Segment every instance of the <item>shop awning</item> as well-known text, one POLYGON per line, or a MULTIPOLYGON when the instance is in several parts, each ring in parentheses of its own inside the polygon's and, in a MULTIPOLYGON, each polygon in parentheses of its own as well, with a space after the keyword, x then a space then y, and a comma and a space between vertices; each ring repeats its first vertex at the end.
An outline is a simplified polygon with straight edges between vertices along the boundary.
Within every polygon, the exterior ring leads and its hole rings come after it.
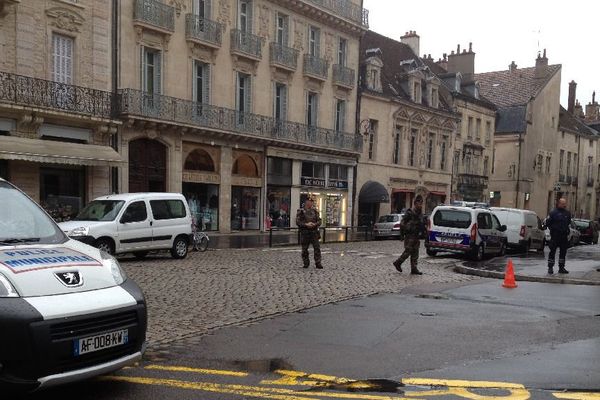
POLYGON ((373 181, 367 181, 363 186, 360 191, 359 196, 359 202, 364 203, 381 203, 390 201, 389 196, 387 189, 380 183, 373 181))
POLYGON ((429 195, 440 196, 446 196, 446 193, 445 192, 437 191, 431 191, 430 190, 429 195))
POLYGON ((12 136, 0 136, 0 159, 31 161, 29 162, 51 163, 95 166, 119 166, 125 162, 115 150, 108 146, 94 145, 24 138, 12 136))

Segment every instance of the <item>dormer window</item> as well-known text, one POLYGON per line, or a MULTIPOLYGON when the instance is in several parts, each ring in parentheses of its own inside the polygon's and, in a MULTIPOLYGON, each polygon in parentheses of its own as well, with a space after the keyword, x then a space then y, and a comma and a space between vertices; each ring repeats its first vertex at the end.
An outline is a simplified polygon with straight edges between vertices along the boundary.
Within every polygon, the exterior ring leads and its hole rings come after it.
POLYGON ((372 57, 366 60, 366 85, 368 89, 374 91, 378 92, 382 92, 381 71, 383 63, 379 57, 372 57))
POLYGON ((437 109, 439 106, 439 93, 437 88, 432 88, 431 93, 431 97, 430 106, 437 109))
POLYGON ((412 97, 414 102, 420 104, 422 101, 422 94, 421 83, 422 82, 417 81, 413 82, 413 95, 412 97))
POLYGON ((478 83, 476 83, 474 87, 474 92, 473 94, 476 99, 479 99, 480 97, 480 84, 478 83))

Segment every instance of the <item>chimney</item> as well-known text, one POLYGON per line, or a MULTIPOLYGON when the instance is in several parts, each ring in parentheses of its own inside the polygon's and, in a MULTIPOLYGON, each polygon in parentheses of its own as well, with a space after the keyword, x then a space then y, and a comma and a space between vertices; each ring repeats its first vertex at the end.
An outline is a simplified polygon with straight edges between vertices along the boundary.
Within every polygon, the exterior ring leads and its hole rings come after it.
POLYGON ((576 98, 576 88, 577 84, 573 79, 569 84, 568 106, 568 109, 567 107, 569 113, 574 114, 574 110, 576 98))
POLYGON ((544 49, 543 52, 543 56, 540 56, 539 52, 536 61, 536 63, 534 75, 535 78, 543 78, 545 77, 547 73, 548 59, 546 56, 546 49, 544 49))
POLYGON ((460 48, 460 44, 457 45, 457 53, 452 52, 448 57, 447 68, 448 72, 460 72, 465 80, 471 80, 474 74, 474 69, 475 53, 472 49, 472 43, 469 43, 469 50, 463 49, 461 54, 460 48))
POLYGON ((436 62, 439 66, 445 70, 447 70, 448 66, 447 55, 447 53, 444 53, 442 58, 436 62))
POLYGON ((515 72, 517 69, 517 65, 513 60, 509 66, 509 71, 511 72, 515 72))
POLYGON ((417 57, 420 53, 420 38, 416 33, 416 31, 410 31, 405 33, 405 35, 401 37, 401 43, 403 43, 409 46, 415 54, 417 57))
POLYGON ((574 115, 579 118, 583 119, 585 116, 584 114, 582 105, 580 104, 578 100, 577 99, 574 109, 574 115))
POLYGON ((592 95, 592 102, 590 103, 586 106, 585 119, 587 121, 596 121, 600 119, 600 106, 595 100, 595 90, 592 95))

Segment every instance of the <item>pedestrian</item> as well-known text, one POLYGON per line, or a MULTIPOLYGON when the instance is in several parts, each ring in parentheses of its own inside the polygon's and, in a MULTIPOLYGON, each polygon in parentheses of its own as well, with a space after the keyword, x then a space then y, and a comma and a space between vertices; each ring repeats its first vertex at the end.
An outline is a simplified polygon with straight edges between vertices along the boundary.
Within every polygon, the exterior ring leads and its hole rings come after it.
POLYGON ((304 208, 297 210, 296 223, 300 230, 300 234, 302 251, 303 268, 308 268, 310 264, 308 246, 312 244, 314 251, 314 260, 317 269, 322 269, 323 267, 321 263, 320 238, 319 229, 322 222, 320 217, 318 211, 313 208, 313 201, 310 197, 305 200, 304 208))
POLYGON ((408 258, 410 257, 411 261, 411 274, 416 275, 422 275, 422 272, 418 270, 417 263, 419 255, 420 243, 420 239, 422 239, 426 231, 422 211, 423 199, 421 195, 417 195, 413 204, 413 208, 409 208, 404 214, 401 221, 401 233, 404 238, 404 251, 402 254, 393 264, 398 271, 402 272, 401 264, 408 258))
POLYGON ((568 274, 568 272, 565 268, 566 260, 566 255, 569 243, 568 237, 570 232, 571 216, 570 212, 566 209, 567 205, 567 200, 564 198, 560 198, 555 209, 549 215, 546 222, 546 226, 550 231, 551 240, 549 246, 550 250, 548 260, 548 274, 553 274, 554 270, 556 250, 558 248, 560 249, 559 258, 559 268, 558 273, 564 274, 568 274))

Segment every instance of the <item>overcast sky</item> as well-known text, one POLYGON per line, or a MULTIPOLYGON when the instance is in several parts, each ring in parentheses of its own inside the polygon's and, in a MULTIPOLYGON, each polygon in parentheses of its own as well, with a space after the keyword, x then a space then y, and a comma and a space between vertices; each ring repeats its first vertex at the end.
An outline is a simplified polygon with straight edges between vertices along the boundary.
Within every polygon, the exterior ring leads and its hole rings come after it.
POLYGON ((546 48, 549 64, 562 64, 561 85, 561 104, 567 108, 568 84, 572 79, 577 82, 577 97, 584 108, 591 100, 593 90, 597 92, 596 101, 600 101, 600 27, 595 24, 600 14, 600 2, 584 0, 559 1, 555 0, 458 0, 448 1, 430 0, 426 2, 414 0, 364 0, 364 7, 369 10, 370 30, 398 40, 406 31, 415 30, 420 37, 420 55, 429 54, 436 60, 461 45, 461 52, 472 41, 475 54, 475 73, 503 70, 514 60, 519 67, 534 67, 538 51, 546 48))

